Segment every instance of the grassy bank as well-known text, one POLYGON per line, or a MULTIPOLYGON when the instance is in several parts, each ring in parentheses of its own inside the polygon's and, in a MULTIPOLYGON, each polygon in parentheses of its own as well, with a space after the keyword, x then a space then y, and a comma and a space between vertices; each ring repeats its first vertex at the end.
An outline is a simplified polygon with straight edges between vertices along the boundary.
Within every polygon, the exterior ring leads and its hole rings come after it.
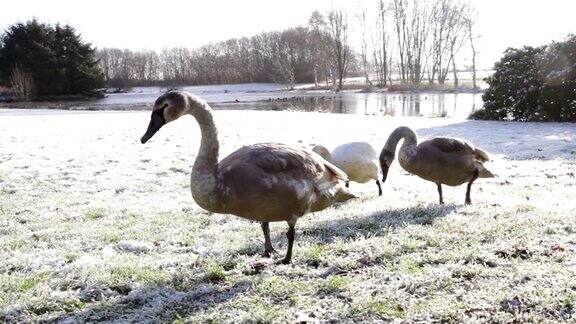
MULTIPOLYGON (((478 122, 455 122, 449 119, 402 118, 306 113, 217 111, 215 115, 222 144, 222 157, 245 144, 267 141, 277 141, 306 146, 316 142, 329 146, 348 141, 367 140, 380 149, 390 131, 401 124, 412 126, 422 138, 439 135, 464 137, 493 154, 488 166, 499 177, 479 180, 472 190, 473 206, 463 206, 465 187, 445 189, 446 206, 438 206, 435 185, 404 173, 395 162, 382 196, 378 198, 375 184, 350 184, 361 199, 301 218, 297 228, 294 263, 284 267, 262 257, 262 236, 259 225, 231 216, 206 213, 193 203, 189 189, 189 171, 199 143, 199 131, 192 119, 188 117, 162 129, 147 146, 138 142, 149 120, 149 112, 39 112, 33 115, 13 110, 1 111, 0 132, 0 321, 70 320, 77 321, 290 321, 307 319, 353 321, 377 320, 518 321, 557 321, 576 317, 576 177, 576 127, 572 124, 549 124, 478 122)), ((273 242, 281 254, 286 250, 285 223, 271 224, 273 242)))

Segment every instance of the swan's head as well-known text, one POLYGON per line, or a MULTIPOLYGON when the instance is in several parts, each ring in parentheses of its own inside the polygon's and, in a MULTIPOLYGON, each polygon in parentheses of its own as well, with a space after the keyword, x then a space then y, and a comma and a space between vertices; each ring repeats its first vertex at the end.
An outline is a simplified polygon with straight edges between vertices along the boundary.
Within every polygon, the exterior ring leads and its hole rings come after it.
POLYGON ((175 120, 188 113, 189 111, 188 97, 185 93, 172 91, 173 92, 168 92, 158 97, 154 104, 150 122, 146 132, 141 139, 141 141, 144 145, 161 127, 170 122, 175 120))
POLYGON ((315 145, 312 149, 312 151, 316 153, 326 160, 329 161, 330 159, 330 153, 328 149, 321 145, 315 145))
POLYGON ((379 157, 379 160, 382 172, 382 182, 386 181, 389 168, 391 165, 395 157, 394 152, 384 149, 381 153, 379 157))

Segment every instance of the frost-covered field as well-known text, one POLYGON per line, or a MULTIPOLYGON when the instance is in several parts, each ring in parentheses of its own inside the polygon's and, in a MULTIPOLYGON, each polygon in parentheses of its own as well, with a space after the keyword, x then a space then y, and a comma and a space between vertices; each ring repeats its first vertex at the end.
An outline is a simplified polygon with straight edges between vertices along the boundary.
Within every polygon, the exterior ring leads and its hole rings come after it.
MULTIPOLYGON (((261 257, 263 237, 259 225, 231 216, 206 213, 193 203, 189 190, 189 171, 199 143, 199 129, 189 116, 163 128, 146 146, 138 142, 149 121, 148 112, 60 112, 4 110, 0 112, 0 321, 128 321, 132 322, 213 321, 375 320, 379 319, 468 321, 549 320, 576 319, 576 124, 541 124, 457 121, 443 118, 396 118, 356 115, 334 115, 310 113, 216 111, 223 156, 244 144, 267 141, 277 141, 306 146, 312 143, 331 145, 354 140, 368 140, 380 149, 392 129, 403 124, 413 127, 422 138, 438 135, 464 137, 493 154, 494 161, 486 165, 499 177, 478 180, 472 191, 473 206, 463 206, 465 187, 445 188, 445 206, 438 206, 435 185, 408 175, 395 163, 384 186, 384 197, 378 197, 375 184, 350 185, 362 198, 306 217, 298 223, 293 264, 284 267, 261 257)), ((285 223, 274 223, 271 236, 282 256, 286 248, 285 223)))

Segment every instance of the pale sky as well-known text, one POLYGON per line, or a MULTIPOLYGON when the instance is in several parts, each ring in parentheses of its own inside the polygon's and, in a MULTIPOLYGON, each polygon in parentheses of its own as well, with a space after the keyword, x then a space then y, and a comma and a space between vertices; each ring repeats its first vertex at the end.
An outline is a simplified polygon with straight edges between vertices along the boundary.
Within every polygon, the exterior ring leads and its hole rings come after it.
MULTIPOLYGON (((22 21, 35 17, 44 22, 57 23, 67 23, 75 27, 83 36, 84 40, 98 47, 113 47, 135 49, 160 49, 164 47, 183 46, 192 48, 234 37, 250 36, 265 31, 278 30, 294 26, 305 25, 311 12, 316 9, 323 11, 332 7, 343 8, 352 18, 360 5, 370 9, 375 7, 375 0, 215 0, 202 1, 182 0, 137 1, 133 0, 99 0, 91 1, 69 0, 4 0, 0 10, 0 28, 3 29, 15 22, 22 21)), ((479 58, 479 68, 490 68, 508 46, 517 47, 524 45, 540 45, 555 40, 562 40, 570 33, 576 34, 576 0, 472 0, 479 14, 476 30, 482 37, 478 40, 479 58)))

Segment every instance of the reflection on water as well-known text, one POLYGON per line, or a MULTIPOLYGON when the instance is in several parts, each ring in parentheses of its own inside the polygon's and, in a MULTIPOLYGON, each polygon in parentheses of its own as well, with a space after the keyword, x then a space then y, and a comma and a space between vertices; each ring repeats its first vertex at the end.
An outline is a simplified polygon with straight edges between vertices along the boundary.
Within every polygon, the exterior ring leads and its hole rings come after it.
POLYGON ((352 114, 406 116, 445 117, 460 118, 467 118, 470 113, 482 107, 482 95, 477 93, 357 93, 343 93, 329 96, 321 95, 271 99, 266 101, 245 103, 213 103, 214 108, 219 109, 279 110, 286 111, 301 111, 352 114))
MULTIPOLYGON (((389 93, 385 92, 357 93, 350 92, 330 93, 311 91, 289 91, 283 90, 284 86, 276 84, 238 84, 236 85, 216 85, 184 87, 180 89, 200 96, 216 109, 276 110, 289 111, 304 111, 349 114, 440 117, 465 118, 472 112, 482 107, 483 103, 481 93, 444 93, 436 92, 414 93, 389 93)), ((132 88, 129 93, 110 94, 105 98, 92 102, 96 105, 127 105, 150 104, 161 94, 169 89, 159 87, 132 88)))

